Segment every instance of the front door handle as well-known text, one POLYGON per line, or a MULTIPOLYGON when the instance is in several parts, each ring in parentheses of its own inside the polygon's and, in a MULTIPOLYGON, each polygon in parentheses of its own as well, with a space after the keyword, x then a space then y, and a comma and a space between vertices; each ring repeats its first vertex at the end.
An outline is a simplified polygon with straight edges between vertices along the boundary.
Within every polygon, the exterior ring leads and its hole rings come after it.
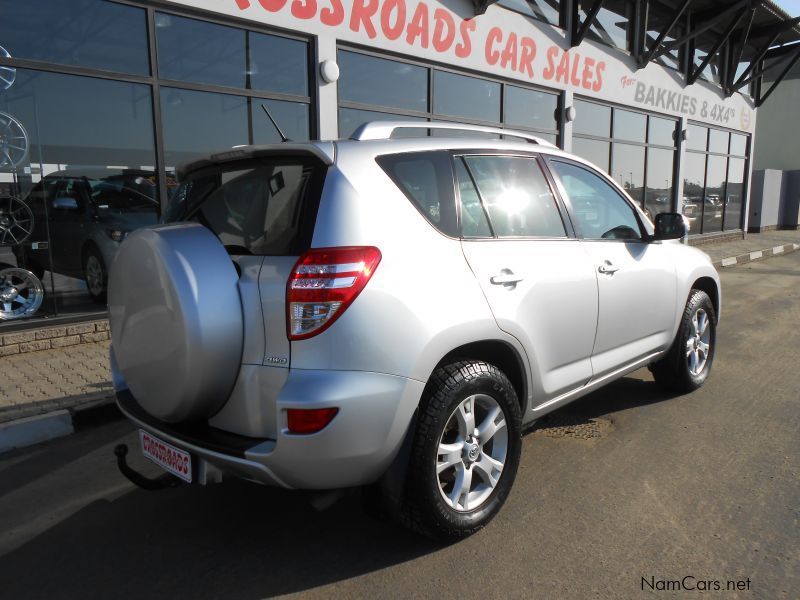
POLYGON ((603 264, 598 267, 598 272, 605 274, 612 275, 619 270, 619 267, 614 266, 610 261, 606 260, 603 264))
POLYGON ((512 286, 522 281, 524 278, 520 276, 514 274, 511 270, 507 269, 503 269, 499 274, 494 275, 490 277, 490 282, 495 285, 508 285, 512 286))

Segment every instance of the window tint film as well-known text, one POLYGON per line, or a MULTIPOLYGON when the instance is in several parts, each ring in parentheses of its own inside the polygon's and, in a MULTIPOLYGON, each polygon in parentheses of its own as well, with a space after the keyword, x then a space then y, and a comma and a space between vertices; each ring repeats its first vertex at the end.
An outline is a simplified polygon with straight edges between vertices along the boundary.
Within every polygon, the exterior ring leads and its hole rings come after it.
POLYGON ((310 160, 278 160, 260 159, 203 171, 185 181, 176 192, 166 216, 167 221, 187 220, 199 223, 213 231, 231 254, 276 255, 292 255, 300 253, 309 247, 321 188, 322 167, 310 160))
POLYGON ((537 161, 533 158, 502 156, 471 156, 464 159, 476 184, 487 210, 493 231, 499 237, 566 237, 566 232, 555 199, 537 161))
POLYGON ((381 156, 376 161, 406 196, 432 225, 447 235, 455 236, 457 233, 454 198, 454 188, 450 157, 448 153, 440 152, 427 152, 381 156))
POLYGON ((463 238, 479 238, 492 237, 492 233, 484 210, 481 201, 462 159, 456 159, 455 164, 456 179, 459 190, 461 214, 461 230, 463 238))
POLYGON ((633 210, 617 191, 598 175, 587 169, 571 163, 551 161, 552 169, 559 178, 571 202, 578 223, 585 239, 614 239, 633 240, 641 238, 640 228, 633 210))

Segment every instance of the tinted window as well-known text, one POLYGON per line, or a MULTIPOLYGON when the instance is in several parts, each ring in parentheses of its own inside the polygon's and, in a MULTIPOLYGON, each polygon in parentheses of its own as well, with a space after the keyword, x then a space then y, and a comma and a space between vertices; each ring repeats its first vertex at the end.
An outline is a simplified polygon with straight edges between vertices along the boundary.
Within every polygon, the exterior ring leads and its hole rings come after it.
POLYGON ((626 190, 631 197, 641 205, 643 198, 645 148, 641 146, 619 143, 613 144, 612 175, 622 188, 626 190))
POLYGON ((573 153, 578 156, 594 164, 604 170, 608 170, 609 166, 610 144, 607 142, 576 137, 573 140, 573 153))
POLYGON ((245 31, 239 29, 163 13, 156 13, 156 24, 158 51, 159 75, 164 78, 233 87, 245 88, 246 79, 245 31))
POLYGON ((746 150, 747 136, 743 135, 735 134, 731 134, 730 153, 736 156, 745 156, 746 150))
POLYGON ((410 64, 339 50, 338 57, 341 75, 337 83, 340 101, 350 102, 421 111, 427 111, 428 83, 428 69, 410 64))
POLYGON ((434 113, 479 120, 500 122, 500 84, 493 82, 451 73, 436 71, 434 77, 434 113))
POLYGON ((251 102, 253 133, 253 144, 260 144, 276 143, 282 141, 273 125, 265 115, 261 105, 265 104, 272 116, 276 121, 285 135, 292 141, 305 141, 309 139, 309 105, 305 103, 253 98, 251 102))
POLYGON ((683 171, 684 183, 683 213, 689 220, 691 231, 699 233, 700 229, 700 224, 697 220, 701 216, 705 179, 705 170, 706 158, 704 154, 692 153, 687 153, 683 171))
POLYGON ((185 162, 213 152, 229 149, 233 146, 249 143, 247 98, 239 96, 161 87, 161 102, 164 127, 165 157, 167 169, 172 169, 185 162))
POLYGON ((724 229, 735 229, 741 227, 741 219, 744 185, 744 176, 745 160, 740 158, 729 158, 728 178, 726 189, 726 203, 724 215, 724 229))
POLYGON ((262 159, 192 176, 184 182, 176 193, 168 214, 168 220, 188 220, 201 223, 215 233, 231 254, 290 255, 301 252, 308 247, 319 196, 319 178, 321 169, 309 161, 277 161, 262 159))
POLYGON ((150 73, 146 15, 145 10, 101 0, 0 0, 0 43, 13 57, 146 75, 150 73))
POLYGON ((674 133, 676 129, 676 121, 651 116, 649 119, 648 142, 654 144, 669 146, 675 146, 674 133))
POLYGON ((250 66, 249 64, 250 88, 257 90, 264 90, 281 93, 303 95, 308 95, 308 61, 307 42, 275 36, 249 32, 250 66))
POLYGON ((576 117, 574 123, 574 132, 578 134, 592 135, 606 138, 610 136, 611 108, 594 103, 579 100, 575 100, 576 117))
POLYGON ((507 85, 505 89, 505 103, 504 120, 506 124, 528 128, 555 130, 558 128, 556 117, 556 111, 558 104, 558 95, 507 85))
POLYGON ((537 161, 531 158, 500 156, 468 156, 465 161, 485 205, 494 234, 499 237, 565 237, 566 233, 555 199, 537 161))
POLYGON ((729 135, 728 132, 719 130, 711 129, 709 137, 709 151, 719 153, 728 153, 728 148, 729 135))
POLYGON ((552 161, 552 167, 559 178, 570 200, 583 236, 588 239, 620 239, 625 240, 640 239, 641 235, 639 225, 633 210, 616 190, 597 174, 575 164, 558 161, 552 161))
POLYGON ((492 237, 492 233, 481 201, 462 159, 457 159, 455 163, 456 180, 459 188, 461 215, 461 233, 464 238, 473 238, 492 237))
MULTIPOLYGON (((349 138, 358 127, 367 122, 376 121, 399 120, 416 120, 424 122, 428 119, 417 117, 412 117, 374 111, 348 108, 339 108, 339 135, 343 138, 349 138)), ((399 130, 393 133, 392 137, 418 137, 427 135, 427 129, 408 129, 406 130, 399 130)))
POLYGON ((688 135, 687 144, 687 148, 691 150, 698 150, 705 151, 707 147, 708 128, 699 126, 697 125, 689 124, 687 131, 688 135))
POLYGON ((706 187, 703 206, 703 224, 702 233, 721 231, 725 193, 725 184, 727 165, 727 157, 709 155, 707 159, 706 187))
POLYGON ((659 213, 671 211, 674 151, 665 149, 649 148, 647 164, 647 186, 645 202, 645 209, 653 219, 659 213))
POLYGON ((617 109, 614 114, 613 137, 621 139, 639 142, 645 142, 647 117, 643 114, 617 109))
POLYGON ((448 235, 455 236, 457 232, 454 197, 454 187, 450 155, 443 152, 429 152, 381 156, 377 159, 378 163, 407 197, 431 224, 448 235))

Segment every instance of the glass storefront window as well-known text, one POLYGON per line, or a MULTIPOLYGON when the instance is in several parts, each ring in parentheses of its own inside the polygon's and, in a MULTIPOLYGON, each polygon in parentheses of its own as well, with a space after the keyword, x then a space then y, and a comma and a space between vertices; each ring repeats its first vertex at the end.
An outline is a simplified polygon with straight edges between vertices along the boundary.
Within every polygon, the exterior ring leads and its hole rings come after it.
POLYGON ((159 76, 168 79, 232 87, 244 88, 246 83, 245 31, 240 29, 187 18, 165 13, 156 13, 159 76))
POLYGON ((146 11, 140 8, 99 0, 0 0, 0 46, 4 47, 12 57, 142 75, 150 75, 146 11))
POLYGON ((183 163, 207 154, 228 149, 235 145, 249 144, 248 123, 248 105, 246 97, 165 87, 161 87, 161 107, 164 133, 165 163, 167 170, 172 170, 183 163))
POLYGON ((579 134, 592 135, 606 138, 610 136, 611 122, 611 107, 581 100, 575 100, 576 117, 574 123, 574 133, 579 134))
POLYGON ((645 147, 621 143, 614 143, 612 149, 612 168, 611 172, 616 181, 625 189, 632 198, 642 206, 644 197, 644 179, 645 147))
POLYGON ((691 233, 700 233, 700 227, 702 212, 702 204, 704 192, 705 178, 705 155, 696 153, 687 153, 683 171, 684 184, 683 213, 689 222, 691 233))
POLYGON ((340 50, 338 56, 341 75, 338 84, 339 101, 424 112, 428 110, 428 69, 406 63, 340 50))
POLYGON ((687 132, 688 133, 687 146, 687 150, 694 150, 705 151, 707 148, 708 128, 693 124, 689 124, 687 132))
POLYGON ((735 156, 742 156, 742 157, 746 155, 747 137, 746 135, 735 134, 731 134, 730 153, 735 156))
POLYGON ((674 135, 676 130, 676 121, 673 120, 650 116, 649 118, 648 139, 649 143, 658 145, 671 146, 675 145, 674 135))
POLYGON ((248 32, 250 57, 249 65, 250 89, 305 96, 308 95, 308 44, 303 41, 270 35, 248 32))
POLYGON ((504 123, 514 126, 535 129, 558 130, 558 123, 556 117, 556 112, 558 105, 558 96, 554 94, 508 85, 505 88, 504 103, 504 123))
POLYGON ((706 185, 703 203, 703 220, 702 233, 708 233, 722 230, 722 221, 725 198, 725 186, 727 162, 727 157, 709 155, 707 164, 706 185))
MULTIPOLYGON (((427 119, 419 117, 412 117, 382 112, 340 107, 339 111, 339 134, 341 138, 349 138, 358 127, 366 122, 375 121, 402 120, 417 120, 421 122, 427 121, 427 119)), ((427 130, 422 128, 419 130, 413 129, 401 130, 393 134, 393 137, 417 137, 427 135, 427 130)))
POLYGON ((643 114, 624 110, 617 109, 614 111, 613 130, 613 138, 639 142, 645 142, 647 127, 647 116, 643 114))
POLYGON ((264 112, 260 105, 265 105, 285 135, 292 141, 309 141, 309 105, 304 103, 264 99, 252 98, 250 102, 251 118, 253 129, 253 144, 264 144, 277 143, 282 141, 277 131, 264 112))
POLYGON ((435 114, 478 120, 496 122, 500 122, 500 84, 495 82, 442 71, 435 71, 434 78, 433 109, 435 114))
POLYGON ((737 229, 741 227, 742 209, 744 194, 745 159, 741 158, 729 158, 728 177, 726 188, 724 219, 724 230, 737 229))
POLYGON ((709 152, 728 153, 729 132, 718 130, 711 128, 709 136, 709 152))
POLYGON ((573 143, 573 153, 593 163, 604 171, 608 171, 609 165, 610 147, 610 143, 608 142, 582 138, 574 138, 573 143))
POLYGON ((647 163, 645 203, 645 211, 654 219, 656 214, 672 211, 673 167, 674 151, 657 148, 647 148, 647 163))
POLYGON ((22 133, 18 142, 26 151, 0 167, 0 181, 15 201, 28 207, 32 218, 28 234, 17 239, 17 243, 0 247, 0 261, 29 270, 41 281, 46 296, 37 314, 97 311, 104 303, 108 269, 120 242, 135 228, 156 223, 160 215, 156 172, 151 86, 88 77, 18 69, 14 84, 0 93, 0 113, 19 125, 22 133))

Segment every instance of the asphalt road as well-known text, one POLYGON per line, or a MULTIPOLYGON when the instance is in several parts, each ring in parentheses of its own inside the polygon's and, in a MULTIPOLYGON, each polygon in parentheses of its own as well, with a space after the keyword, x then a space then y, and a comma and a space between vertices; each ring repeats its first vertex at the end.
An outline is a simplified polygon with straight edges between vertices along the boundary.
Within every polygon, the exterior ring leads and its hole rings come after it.
MULTIPOLYGON (((309 597, 520 597, 557 598, 669 596, 652 590, 676 579, 693 588, 705 581, 741 581, 746 591, 707 593, 705 597, 800 598, 800 364, 800 252, 724 271, 724 307, 713 374, 702 391, 676 398, 660 392, 644 369, 560 411, 525 438, 521 468, 509 503, 489 527, 462 543, 441 547, 362 514, 358 495, 345 498, 325 512, 316 512, 302 495, 233 481, 205 489, 185 487, 155 493, 137 490, 116 471, 111 448, 121 440, 135 445, 135 430, 122 420, 104 424, 65 439, 0 458, 0 598, 258 598, 294 592, 309 597)), ((137 456, 135 465, 151 469, 137 456)))

